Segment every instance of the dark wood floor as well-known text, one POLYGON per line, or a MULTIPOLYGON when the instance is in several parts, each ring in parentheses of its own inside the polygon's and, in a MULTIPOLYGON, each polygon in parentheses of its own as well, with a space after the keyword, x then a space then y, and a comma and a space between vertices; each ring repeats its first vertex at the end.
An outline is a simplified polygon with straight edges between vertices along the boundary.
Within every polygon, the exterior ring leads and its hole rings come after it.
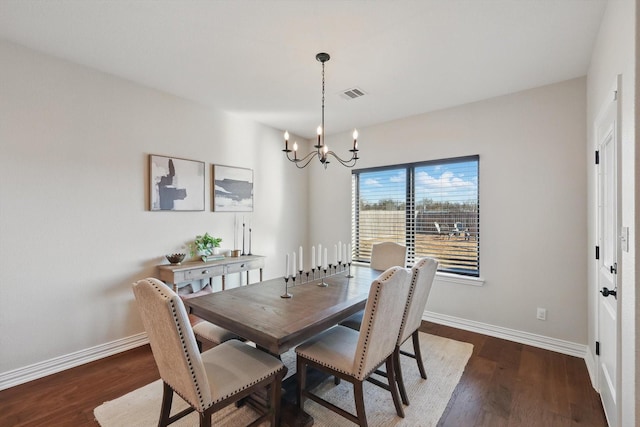
MULTIPOLYGON (((504 426, 585 426, 604 427, 606 423, 599 397, 592 388, 585 365, 581 359, 470 332, 424 322, 422 331, 474 344, 473 354, 438 426, 464 427, 469 426, 499 427, 504 426)), ((145 346, 0 392, 0 427, 37 426, 97 426, 93 416, 93 409, 101 404, 158 379, 159 375, 149 347, 145 346)))

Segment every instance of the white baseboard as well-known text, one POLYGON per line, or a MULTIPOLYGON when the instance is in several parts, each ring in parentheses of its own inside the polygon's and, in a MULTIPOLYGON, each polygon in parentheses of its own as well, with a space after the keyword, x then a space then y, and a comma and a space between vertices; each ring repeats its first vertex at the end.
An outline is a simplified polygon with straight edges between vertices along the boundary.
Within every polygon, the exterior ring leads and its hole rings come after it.
POLYGON ((425 311, 422 318, 427 321, 457 328, 512 341, 581 358, 586 361, 588 346, 554 338, 539 335, 469 320, 427 311, 425 311))
POLYGON ((148 340, 146 333, 141 333, 135 335, 58 357, 3 373, 0 373, 0 390, 2 390, 18 385, 78 366, 147 344, 148 340))
MULTIPOLYGON (((41 362, 11 371, 0 373, 0 390, 2 390, 78 366, 147 344, 148 340, 146 333, 142 333, 41 362)), ((508 340, 585 359, 592 382, 594 384, 595 363, 593 357, 588 350, 588 346, 557 339, 478 322, 441 314, 425 311, 423 320, 508 340)))

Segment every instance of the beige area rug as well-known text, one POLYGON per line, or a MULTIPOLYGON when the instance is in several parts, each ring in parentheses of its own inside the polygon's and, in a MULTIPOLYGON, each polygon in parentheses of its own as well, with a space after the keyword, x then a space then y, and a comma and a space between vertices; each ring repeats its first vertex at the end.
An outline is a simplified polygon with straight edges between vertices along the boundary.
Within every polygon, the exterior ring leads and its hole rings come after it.
MULTIPOLYGON (((424 380, 420 377, 415 360, 401 355, 402 370, 410 403, 405 409, 405 419, 397 417, 390 393, 370 383, 365 383, 365 404, 369 426, 435 426, 442 415, 471 355, 473 345, 420 332, 421 348, 428 379, 424 380)), ((94 410, 95 418, 102 427, 131 427, 156 426, 158 421, 162 392, 162 381, 158 380, 112 401, 106 402, 94 410)), ((314 390, 326 399, 354 413, 353 389, 350 383, 343 381, 337 387, 330 379, 314 390)), ((246 405, 238 409, 233 404, 213 415, 213 425, 230 426, 244 426, 256 419, 256 413, 246 405)), ((306 399, 304 410, 314 418, 314 426, 327 427, 351 425, 349 421, 308 399, 306 399)), ((177 427, 189 427, 198 425, 197 413, 193 413, 171 425, 177 427)), ((283 360, 290 369, 288 376, 293 374, 295 369, 295 353, 289 352, 283 355, 283 360)), ((186 407, 186 403, 174 395, 172 414, 186 407)), ((412 347, 410 339, 403 347, 410 351, 412 347)))

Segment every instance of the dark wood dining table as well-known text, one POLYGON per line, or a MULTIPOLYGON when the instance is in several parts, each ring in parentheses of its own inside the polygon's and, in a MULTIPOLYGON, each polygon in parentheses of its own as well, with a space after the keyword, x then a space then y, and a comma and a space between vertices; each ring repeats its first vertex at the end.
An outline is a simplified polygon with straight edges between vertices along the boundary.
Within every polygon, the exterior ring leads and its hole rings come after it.
POLYGON ((318 286, 320 279, 300 282, 299 277, 294 287, 289 279, 288 291, 292 298, 280 298, 285 292, 285 283, 282 277, 193 298, 185 301, 192 314, 222 327, 254 343, 259 347, 275 355, 282 354, 311 337, 337 324, 365 307, 371 283, 382 272, 363 266, 351 266, 350 271, 353 277, 347 278, 347 270, 324 278, 327 287, 318 286))

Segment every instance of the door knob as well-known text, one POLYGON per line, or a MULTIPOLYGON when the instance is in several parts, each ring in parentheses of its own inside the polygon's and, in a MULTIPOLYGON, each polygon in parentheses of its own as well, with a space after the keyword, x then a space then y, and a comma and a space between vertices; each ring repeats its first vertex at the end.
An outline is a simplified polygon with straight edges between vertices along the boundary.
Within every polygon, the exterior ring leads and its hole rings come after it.
POLYGON ((615 290, 610 290, 606 287, 605 288, 604 286, 600 292, 604 297, 608 297, 610 295, 617 299, 617 291, 615 290))

